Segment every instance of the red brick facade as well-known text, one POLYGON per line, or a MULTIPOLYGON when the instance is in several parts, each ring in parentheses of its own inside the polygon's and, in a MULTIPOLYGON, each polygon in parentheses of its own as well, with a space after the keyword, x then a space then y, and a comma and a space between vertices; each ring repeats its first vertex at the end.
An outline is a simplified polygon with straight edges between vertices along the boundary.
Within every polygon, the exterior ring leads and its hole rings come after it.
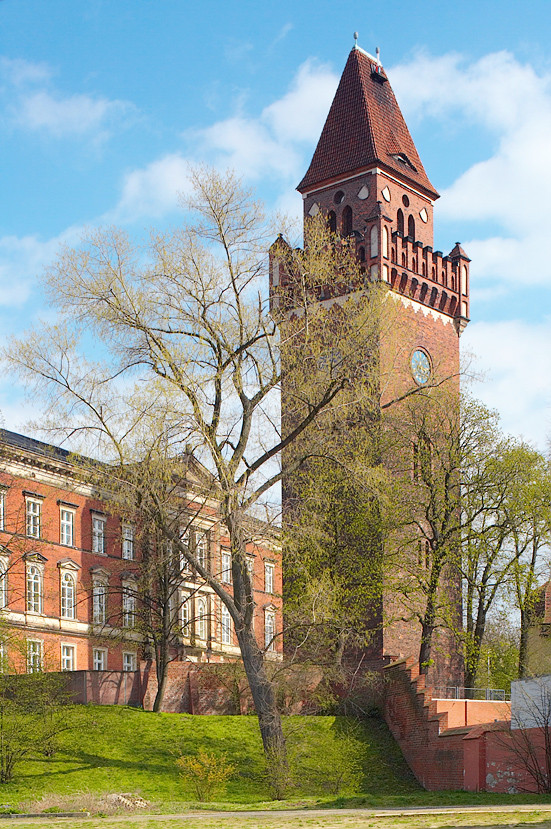
MULTIPOLYGON (((97 496, 67 451, 3 430, 0 437, 0 598, 5 629, 3 633, 3 656, 6 669, 18 671, 37 669, 83 671, 97 670, 118 672, 137 670, 143 655, 139 623, 139 592, 135 587, 140 575, 140 545, 131 527, 110 510, 109 501, 97 496)), ((182 590, 188 623, 174 642, 173 658, 186 661, 222 661, 240 658, 234 628, 223 629, 221 603, 210 588, 199 582, 188 569, 182 571, 182 590)), ((256 603, 255 628, 259 642, 265 643, 265 625, 268 615, 275 624, 275 637, 267 651, 276 659, 281 657, 281 567, 277 544, 273 538, 247 545, 256 603)), ((192 531, 201 538, 210 571, 225 580, 223 553, 229 551, 229 541, 213 504, 203 504, 193 518, 192 531)), ((231 594, 231 584, 224 585, 231 594)))

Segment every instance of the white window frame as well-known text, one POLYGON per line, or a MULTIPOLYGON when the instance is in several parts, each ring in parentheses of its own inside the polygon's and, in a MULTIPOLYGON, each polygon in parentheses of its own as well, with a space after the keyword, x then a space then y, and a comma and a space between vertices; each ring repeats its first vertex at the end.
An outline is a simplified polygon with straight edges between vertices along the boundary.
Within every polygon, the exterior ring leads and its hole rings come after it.
POLYGON ((123 652, 122 656, 123 662, 123 672, 131 672, 137 670, 137 654, 134 652, 123 652))
POLYGON ((122 583, 122 627, 127 628, 134 628, 136 624, 136 618, 137 604, 135 592, 135 585, 133 581, 128 581, 122 583))
POLYGON ((255 572, 254 574, 255 564, 255 556, 246 556, 246 566, 249 577, 251 584, 251 586, 254 590, 254 580, 255 572))
POLYGON ((190 612, 191 606, 191 595, 183 591, 180 591, 180 603, 179 614, 180 624, 182 631, 182 636, 189 637, 191 632, 190 627, 191 616, 190 612))
POLYGON ((134 529, 133 525, 127 523, 122 525, 122 558, 126 560, 134 560, 135 556, 134 547, 134 529))
POLYGON ((41 537, 42 509, 42 500, 27 496, 25 500, 26 502, 26 533, 27 537, 37 538, 37 539, 41 537))
POLYGON ((7 648, 5 642, 0 642, 0 673, 7 673, 7 648))
POLYGON ((74 547, 75 510, 64 505, 60 505, 60 544, 69 547, 74 547))
POLYGON ((208 633, 208 610, 206 598, 201 597, 196 600, 196 609, 195 630, 197 638, 202 641, 207 641, 208 633))
POLYGON ((106 555, 106 517, 92 513, 92 553, 102 555, 106 555))
POLYGON ((61 643, 61 671, 76 671, 76 646, 73 644, 61 643))
POLYGON ((42 566, 33 561, 26 563, 26 612, 39 614, 43 614, 43 579, 44 575, 42 566))
POLYGON ((97 578, 93 580, 92 591, 92 624, 105 624, 107 620, 107 609, 108 583, 106 579, 97 578))
POLYGON ((107 670, 107 662, 108 650, 105 648, 93 648, 92 654, 93 666, 93 670, 107 670))
POLYGON ((195 532, 195 556, 197 563, 203 567, 203 569, 208 570, 209 556, 208 552, 209 548, 208 537, 207 532, 199 530, 195 532))
POLYGON ((232 620, 231 615, 227 607, 223 604, 221 605, 220 624, 221 643, 224 645, 233 645, 232 624, 232 620))
POLYGON ((8 578, 9 562, 7 557, 0 556, 0 609, 5 609, 8 605, 8 578))
POLYGON ((274 609, 266 609, 264 616, 264 642, 265 650, 269 652, 275 651, 276 621, 276 615, 274 609))
POLYGON ((60 572, 60 606, 61 618, 66 619, 76 619, 76 578, 74 573, 63 568, 60 572), (68 593, 67 588, 70 584, 70 589, 68 593))
POLYGON ((0 487, 0 530, 5 530, 5 522, 6 494, 6 490, 0 487))
POLYGON ((265 586, 264 588, 266 593, 273 594, 274 592, 274 584, 275 566, 273 562, 264 561, 264 576, 265 586))
POLYGON ((42 640, 31 639, 27 639, 27 673, 37 673, 43 671, 43 646, 44 644, 42 640))
POLYGON ((232 561, 231 550, 226 548, 221 548, 221 580, 223 583, 230 584, 232 583, 232 561))
MULTIPOLYGON (((185 547, 190 551, 191 547, 191 534, 189 526, 185 529, 180 529, 179 536, 181 545, 185 547)), ((189 573, 191 569, 189 561, 180 550, 179 558, 180 562, 180 571, 182 574, 189 573)))

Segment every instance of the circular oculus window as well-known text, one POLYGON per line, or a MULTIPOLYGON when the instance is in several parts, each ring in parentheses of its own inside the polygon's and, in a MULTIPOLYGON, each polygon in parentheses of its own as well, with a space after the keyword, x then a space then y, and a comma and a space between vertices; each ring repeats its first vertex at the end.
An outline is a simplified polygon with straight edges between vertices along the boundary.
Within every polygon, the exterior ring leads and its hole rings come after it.
POLYGON ((426 385, 430 378, 431 374, 431 363, 428 355, 424 350, 416 349, 413 353, 411 359, 411 371, 414 381, 420 386, 426 385))
POLYGON ((422 207, 422 209, 419 213, 419 215, 421 219, 424 223, 427 223, 428 219, 428 214, 426 209, 422 207))
POLYGON ((385 200, 385 201, 390 202, 391 198, 391 194, 389 188, 385 187, 381 192, 382 195, 385 200))
POLYGON ((405 207, 409 207, 410 203, 409 199, 407 195, 403 195, 402 198, 402 202, 405 207))
POLYGON ((345 195, 343 191, 341 190, 340 190, 335 193, 334 198, 334 203, 338 205, 339 204, 341 204, 344 199, 345 195))

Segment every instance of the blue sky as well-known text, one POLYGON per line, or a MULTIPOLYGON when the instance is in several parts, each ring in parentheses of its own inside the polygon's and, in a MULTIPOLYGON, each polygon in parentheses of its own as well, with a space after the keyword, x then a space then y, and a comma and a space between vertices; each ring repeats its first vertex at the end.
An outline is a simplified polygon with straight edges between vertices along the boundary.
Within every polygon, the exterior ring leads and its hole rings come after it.
MULTIPOLYGON (((462 338, 463 349, 478 353, 478 367, 485 373, 474 392, 501 411, 505 428, 543 446, 551 429, 551 259, 547 250, 551 217, 551 8, 548 0, 446 3, 441 0, 331 3, 324 0, 278 3, 159 0, 0 0, 0 339, 23 330, 44 307, 36 279, 63 240, 75 244, 84 226, 115 222, 139 236, 148 226, 178 223, 177 192, 185 190, 188 161, 233 166, 270 206, 298 214, 301 200, 293 190, 307 167, 356 30, 362 47, 373 53, 377 45, 431 181, 443 196, 436 206, 436 248, 448 252, 458 239, 472 258, 472 322, 462 338)), ((5 427, 24 431, 30 413, 12 383, 0 382, 0 409, 5 427)))

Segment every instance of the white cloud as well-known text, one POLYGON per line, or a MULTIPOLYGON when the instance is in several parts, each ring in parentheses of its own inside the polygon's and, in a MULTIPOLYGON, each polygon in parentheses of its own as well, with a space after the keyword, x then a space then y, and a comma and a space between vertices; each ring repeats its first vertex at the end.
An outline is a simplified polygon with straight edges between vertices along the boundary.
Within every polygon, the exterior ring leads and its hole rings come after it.
MULTIPOLYGON (((319 136, 338 81, 328 67, 308 61, 299 68, 288 92, 280 99, 269 105, 257 117, 238 115, 216 122, 205 129, 187 132, 184 137, 189 147, 189 154, 173 153, 129 173, 125 177, 119 202, 115 208, 104 216, 104 220, 127 223, 148 217, 157 219, 177 208, 179 193, 187 190, 187 169, 189 163, 207 162, 221 169, 231 168, 248 181, 271 178, 277 180, 278 192, 288 194, 305 170, 311 145, 319 136)), ((290 203, 293 214, 301 211, 297 197, 284 196, 276 202, 280 209, 290 203)))
POLYGON ((188 170, 188 161, 180 154, 170 154, 141 169, 132 171, 125 176, 120 199, 116 207, 102 217, 105 222, 129 223, 143 218, 159 218, 177 207, 180 193, 184 193, 189 189, 188 170))
POLYGON ((430 117, 439 119, 452 129, 485 129, 493 138, 488 158, 472 165, 443 193, 439 208, 439 215, 448 220, 489 221, 498 225, 503 232, 490 238, 479 237, 464 243, 473 260, 472 273, 475 281, 478 277, 510 283, 548 284, 551 279, 551 262, 541 256, 539 239, 547 235, 550 219, 548 194, 551 189, 551 154, 548 149, 551 132, 551 74, 538 75, 530 65, 521 63, 507 51, 488 55, 470 64, 457 54, 435 58, 422 54, 390 71, 391 81, 404 107, 405 117, 414 120, 430 117))
POLYGON ((129 102, 84 94, 63 95, 52 86, 52 71, 48 66, 21 60, 2 58, 0 62, 0 107, 6 123, 26 130, 47 133, 57 138, 75 135, 82 136, 88 134, 94 137, 105 138, 107 129, 129 117, 135 117, 135 107, 129 102))
POLYGON ((500 412, 504 429, 511 434, 524 436, 537 444, 541 450, 545 448, 547 439, 551 434, 551 327, 548 320, 541 324, 531 325, 521 320, 470 323, 462 337, 462 349, 474 352, 477 358, 474 368, 483 371, 483 379, 475 383, 473 390, 482 401, 500 412))

